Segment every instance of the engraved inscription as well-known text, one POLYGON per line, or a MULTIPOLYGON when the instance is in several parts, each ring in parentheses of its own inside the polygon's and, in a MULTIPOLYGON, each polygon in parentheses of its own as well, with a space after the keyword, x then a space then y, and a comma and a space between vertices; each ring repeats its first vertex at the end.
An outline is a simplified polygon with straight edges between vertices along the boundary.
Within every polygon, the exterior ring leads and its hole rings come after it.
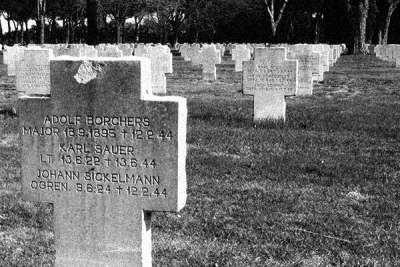
POLYGON ((163 188, 161 176, 155 172, 158 168, 159 162, 163 160, 157 158, 157 153, 151 156, 142 155, 138 147, 144 142, 156 142, 160 144, 174 140, 174 133, 168 129, 157 129, 153 127, 149 118, 145 117, 127 117, 68 115, 47 115, 42 119, 43 125, 35 126, 22 125, 22 135, 49 137, 54 141, 53 149, 39 154, 39 167, 34 178, 30 183, 30 189, 35 190, 57 191, 61 192, 121 195, 141 197, 167 197, 167 189, 163 188))
POLYGON ((18 84, 19 88, 23 91, 28 90, 32 88, 50 88, 50 70, 49 65, 33 65, 19 64, 18 70, 20 74, 18 78, 18 84))
POLYGON ((282 66, 255 66, 254 68, 248 69, 246 75, 243 75, 248 85, 246 90, 253 91, 293 91, 292 85, 295 80, 296 74, 296 69, 292 69, 282 66))

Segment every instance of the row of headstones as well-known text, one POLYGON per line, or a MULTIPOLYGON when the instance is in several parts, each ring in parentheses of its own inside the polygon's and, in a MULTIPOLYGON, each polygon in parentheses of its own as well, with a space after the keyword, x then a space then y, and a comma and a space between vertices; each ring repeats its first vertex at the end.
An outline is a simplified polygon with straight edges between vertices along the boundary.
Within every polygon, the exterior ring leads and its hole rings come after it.
MULTIPOLYGON (((323 81, 323 73, 329 71, 329 67, 333 65, 344 51, 346 46, 340 45, 315 45, 299 44, 297 45, 280 45, 280 47, 286 47, 288 51, 287 58, 299 60, 299 90, 298 94, 303 95, 312 93, 312 85, 313 81, 323 81), (310 70, 313 73, 311 78, 310 70)), ((227 51, 225 46, 211 45, 207 44, 202 46, 199 44, 182 44, 179 48, 180 53, 186 61, 191 61, 193 65, 203 65, 203 77, 207 80, 217 80, 216 65, 221 63, 221 56, 227 51)), ((237 44, 229 46, 228 50, 235 65, 235 71, 239 72, 243 71, 243 62, 251 60, 254 56, 255 49, 265 47, 265 45, 259 44, 252 45, 246 44, 237 44)))
MULTIPOLYGON (((103 58, 90 59, 67 57, 51 59, 51 96, 24 96, 19 99, 20 136, 23 197, 31 201, 49 202, 54 204, 55 267, 122 266, 150 267, 152 262, 151 251, 151 218, 154 211, 177 212, 184 207, 186 200, 186 135, 187 107, 185 98, 173 96, 154 96, 151 92, 151 60, 143 57, 103 58)), ((261 106, 265 110, 254 116, 262 116, 266 113, 265 106, 271 104, 270 109, 285 109, 284 96, 297 92, 297 86, 299 59, 287 59, 287 48, 283 47, 254 48, 254 60, 243 61, 243 93, 255 95, 255 107, 261 106)))
POLYGON ((276 47, 264 48, 256 47, 254 51, 254 60, 246 61, 243 62, 243 94, 254 95, 254 121, 257 122, 268 120, 286 120, 286 106, 285 97, 297 95, 311 95, 313 88, 313 80, 322 81, 324 72, 329 71, 329 67, 339 58, 340 54, 344 51, 345 47, 341 46, 331 50, 324 50, 324 45, 296 45, 285 47, 276 47))
MULTIPOLYGON (((242 58, 239 59, 242 66, 256 66, 256 70, 243 69, 243 87, 245 92, 250 94, 254 91, 264 92, 255 98, 254 115, 255 120, 276 119, 285 119, 286 108, 284 97, 280 94, 278 102, 272 95, 277 95, 277 91, 285 92, 283 95, 311 95, 313 90, 313 81, 322 81, 324 72, 329 71, 329 67, 336 61, 345 48, 341 46, 328 47, 325 45, 298 45, 283 47, 283 55, 280 49, 275 50, 271 47, 254 47, 253 58, 246 61, 242 58), (288 69, 282 64, 288 60, 293 60, 297 63, 295 68, 288 69), (278 51, 276 56, 271 52, 256 53, 257 50, 278 51), (245 89, 251 83, 250 92, 245 89), (286 76, 292 72, 293 77, 286 76), (289 89, 287 84, 294 85, 289 89), (296 79, 289 82, 289 78, 296 79), (274 62, 272 66, 269 61, 274 62)), ((52 49, 23 49, 24 59, 17 63, 17 90, 29 95, 45 95, 50 94, 50 62, 52 58, 52 49)), ((172 55, 166 46, 140 46, 134 51, 137 55, 151 59, 152 72, 152 92, 166 94, 166 82, 165 73, 172 73, 172 55)), ((206 79, 216 79, 216 64, 221 62, 221 50, 215 45, 206 45, 197 50, 199 63, 203 65, 203 73, 206 79)), ((88 81, 97 73, 92 67, 81 69, 78 77, 82 83, 88 81)), ((232 48, 232 58, 237 58, 246 52, 249 57, 250 48, 244 45, 237 45, 232 48)))
POLYGON ((400 67, 400 45, 396 44, 390 44, 388 45, 367 45, 367 49, 369 53, 374 54, 375 54, 378 59, 392 63, 396 63, 396 67, 400 67))
MULTIPOLYGON (((3 60, 7 67, 7 72, 10 77, 16 75, 17 85, 17 90, 31 94, 50 94, 50 70, 49 65, 51 59, 61 56, 70 56, 78 58, 97 58, 99 54, 103 57, 114 57, 118 58, 127 57, 131 57, 133 52, 133 48, 122 50, 116 46, 104 46, 100 45, 96 47, 84 45, 72 45, 68 48, 57 45, 43 45, 48 48, 32 47, 27 48, 18 46, 8 47, 3 54, 3 60), (124 55, 123 51, 129 52, 124 55), (104 52, 99 53, 100 50, 104 52)), ((152 87, 154 93, 166 94, 166 73, 172 73, 172 54, 167 46, 158 45, 156 46, 138 46, 135 50, 135 56, 150 58, 152 65, 152 87)))

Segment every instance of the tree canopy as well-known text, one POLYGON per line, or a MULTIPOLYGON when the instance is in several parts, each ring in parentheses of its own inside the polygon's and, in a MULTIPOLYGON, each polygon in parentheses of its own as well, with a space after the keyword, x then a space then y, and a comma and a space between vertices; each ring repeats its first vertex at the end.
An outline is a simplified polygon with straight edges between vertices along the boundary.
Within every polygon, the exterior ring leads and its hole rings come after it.
POLYGON ((0 31, 2 43, 77 43, 86 42, 92 44, 100 43, 149 42, 173 43, 178 42, 199 42, 284 43, 346 43, 354 53, 361 52, 366 43, 384 44, 400 42, 400 35, 397 30, 400 18, 397 8, 400 0, 53 0, 49 1, 43 0, 0 0, 0 13, 6 21, 9 31, 5 34, 0 31), (35 25, 28 30, 28 21, 36 21, 35 25))

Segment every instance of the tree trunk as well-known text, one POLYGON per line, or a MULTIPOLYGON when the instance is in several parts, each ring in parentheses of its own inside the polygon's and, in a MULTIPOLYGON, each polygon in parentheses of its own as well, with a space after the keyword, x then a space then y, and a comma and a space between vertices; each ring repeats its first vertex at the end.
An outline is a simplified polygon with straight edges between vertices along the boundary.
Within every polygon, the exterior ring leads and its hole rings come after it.
POLYGON ((136 22, 135 21, 134 28, 134 42, 139 43, 139 26, 140 24, 136 22))
POLYGON ((321 33, 321 27, 323 20, 323 14, 321 13, 317 13, 315 18, 314 30, 314 41, 313 39, 314 44, 316 44, 320 43, 321 33))
POLYGON ((388 35, 390 23, 391 17, 393 13, 394 9, 395 8, 390 7, 387 13, 385 14, 384 15, 384 21, 382 31, 382 40, 381 44, 386 45, 387 45, 388 41, 388 35))
POLYGON ((70 43, 75 43, 75 27, 74 22, 72 18, 71 17, 69 21, 70 29, 70 43))
POLYGON ((25 23, 25 28, 26 32, 25 33, 25 38, 27 46, 29 43, 30 45, 30 38, 28 26, 28 21, 23 22, 25 23))
POLYGON ((350 53, 355 54, 363 53, 365 48, 366 32, 366 28, 369 6, 369 0, 359 0, 355 3, 350 1, 352 0, 347 0, 346 5, 347 3, 347 14, 351 29, 351 38, 349 47, 350 53))
POLYGON ((99 43, 99 39, 98 18, 98 0, 87 0, 87 37, 86 37, 88 45, 96 45, 99 43))
POLYGON ((65 20, 64 27, 66 27, 67 33, 66 31, 66 36, 65 43, 68 45, 70 41, 70 27, 69 18, 68 18, 65 20))
POLYGON ((122 44, 122 22, 116 19, 115 23, 116 25, 116 43, 120 44, 121 42, 122 44))
POLYGON ((40 44, 44 44, 45 40, 44 35, 45 37, 45 18, 46 4, 46 0, 37 0, 38 22, 38 43, 40 44))
POLYGON ((280 9, 276 13, 274 0, 264 0, 266 5, 267 5, 268 14, 270 18, 271 37, 271 41, 274 42, 276 41, 276 35, 277 29, 281 21, 283 14, 284 11, 288 2, 288 0, 283 0, 280 9))
POLYGON ((3 49, 4 43, 3 37, 2 22, 0 18, 0 42, 1 46, 0 48, 3 49))
POLYGON ((365 47, 366 33, 366 29, 368 14, 369 4, 369 0, 364 0, 359 3, 358 8, 358 12, 360 15, 359 19, 359 24, 357 32, 358 43, 359 45, 356 50, 360 52, 364 51, 365 47))
POLYGON ((24 42, 24 27, 23 22, 20 22, 21 30, 21 34, 20 41, 21 45, 25 45, 24 42))
POLYGON ((13 20, 12 20, 14 27, 15 31, 14 29, 14 43, 17 44, 19 43, 18 34, 19 27, 17 22, 13 20))

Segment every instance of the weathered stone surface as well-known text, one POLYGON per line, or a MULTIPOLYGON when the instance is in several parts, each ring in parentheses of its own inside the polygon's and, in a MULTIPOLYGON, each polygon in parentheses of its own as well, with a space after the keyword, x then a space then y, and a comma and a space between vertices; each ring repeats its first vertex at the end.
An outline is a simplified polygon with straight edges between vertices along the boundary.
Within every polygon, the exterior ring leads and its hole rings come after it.
POLYGON ((256 122, 269 119, 276 120, 285 120, 286 116, 286 109, 285 96, 296 95, 297 91, 297 84, 298 62, 295 60, 286 60, 286 48, 280 47, 272 48, 255 48, 254 60, 243 62, 243 94, 254 95, 254 119, 256 122))
POLYGON ((28 95, 38 94, 43 95, 50 94, 50 61, 53 57, 53 53, 51 49, 38 49, 28 49, 24 50, 24 59, 17 64, 16 87, 18 92, 23 92, 28 95))
POLYGON ((201 52, 200 58, 200 62, 203 67, 203 79, 208 80, 216 80, 217 76, 216 75, 216 64, 220 64, 221 62, 221 50, 217 49, 215 45, 206 45, 201 52))
POLYGON ((185 158, 186 154, 186 99, 178 97, 162 97, 150 95, 150 60, 132 57, 114 60, 110 58, 92 60, 70 59, 51 60, 51 97, 24 97, 19 99, 21 146, 22 185, 24 197, 32 201, 49 202, 54 203, 54 222, 56 257, 56 266, 81 267, 116 266, 151 266, 151 211, 178 211, 184 206, 186 198, 185 158))
POLYGON ((172 58, 172 54, 167 46, 158 45, 160 46, 151 46, 137 50, 135 55, 148 58, 151 60, 152 84, 152 92, 159 94, 166 94, 166 78, 165 73, 173 73, 172 58))
POLYGON ((232 58, 235 62, 235 70, 236 72, 243 71, 242 64, 243 66, 243 61, 247 61, 251 59, 251 50, 245 45, 236 45, 234 49, 232 49, 232 58))

